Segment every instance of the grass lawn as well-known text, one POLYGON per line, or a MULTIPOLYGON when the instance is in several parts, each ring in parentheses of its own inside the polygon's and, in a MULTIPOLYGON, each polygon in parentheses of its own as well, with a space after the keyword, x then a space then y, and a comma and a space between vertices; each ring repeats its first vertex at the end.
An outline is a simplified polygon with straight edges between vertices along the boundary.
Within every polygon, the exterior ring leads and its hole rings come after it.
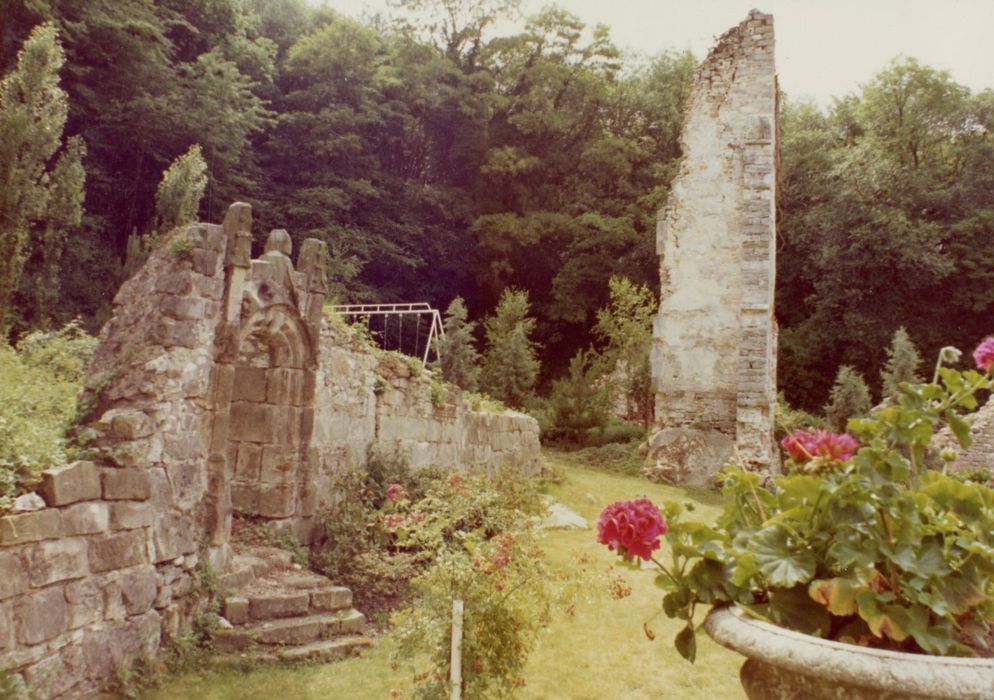
MULTIPOLYGON (((678 656, 671 641, 681 626, 660 614, 649 624, 657 638, 651 642, 642 631, 642 624, 658 610, 662 592, 653 585, 654 572, 614 568, 616 557, 595 541, 595 521, 601 509, 612 501, 645 495, 657 502, 664 499, 695 502, 700 519, 713 518, 720 500, 713 494, 662 486, 636 478, 590 470, 570 464, 566 454, 548 452, 545 457, 564 475, 561 483, 548 486, 547 492, 591 521, 592 529, 585 531, 550 531, 542 537, 549 563, 566 570, 576 566, 575 557, 585 555, 591 584, 587 598, 579 603, 572 618, 560 614, 544 632, 529 661, 522 699, 612 700, 616 699, 739 700, 745 697, 737 678, 742 658, 716 645, 702 632, 698 635, 698 659, 693 666, 678 656), (632 595, 616 601, 610 594, 607 581, 621 575, 632 588, 632 595)), ((172 677, 146 696, 153 700, 291 700, 371 699, 389 698, 392 689, 409 690, 408 672, 391 670, 386 646, 378 643, 362 657, 332 664, 250 669, 222 668, 172 677)))

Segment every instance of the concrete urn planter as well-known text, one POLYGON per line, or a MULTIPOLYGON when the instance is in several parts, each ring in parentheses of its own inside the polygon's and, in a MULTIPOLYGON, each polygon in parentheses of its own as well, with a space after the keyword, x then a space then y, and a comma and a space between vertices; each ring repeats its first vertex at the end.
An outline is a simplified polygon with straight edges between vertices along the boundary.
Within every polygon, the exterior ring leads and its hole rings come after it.
POLYGON ((750 617, 737 608, 726 607, 712 610, 704 624, 706 631, 716 642, 747 657, 739 675, 749 700, 991 700, 994 696, 994 659, 931 656, 873 649, 822 639, 775 626, 750 617))

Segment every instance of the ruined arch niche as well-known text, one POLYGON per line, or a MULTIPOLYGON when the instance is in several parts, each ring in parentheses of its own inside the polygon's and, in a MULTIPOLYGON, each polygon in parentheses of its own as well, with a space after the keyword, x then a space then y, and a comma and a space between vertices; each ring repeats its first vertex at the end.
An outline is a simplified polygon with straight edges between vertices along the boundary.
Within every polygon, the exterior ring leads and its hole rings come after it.
POLYGON ((235 204, 225 222, 229 239, 225 302, 226 313, 217 336, 213 394, 214 421, 209 462, 209 499, 211 540, 223 546, 229 541, 233 515, 264 519, 307 540, 316 507, 311 475, 313 465, 310 444, 314 418, 313 404, 317 359, 316 346, 324 297, 324 243, 310 239, 302 245, 298 272, 291 263, 292 243, 285 230, 271 231, 263 255, 254 261, 248 258, 250 211, 235 204))

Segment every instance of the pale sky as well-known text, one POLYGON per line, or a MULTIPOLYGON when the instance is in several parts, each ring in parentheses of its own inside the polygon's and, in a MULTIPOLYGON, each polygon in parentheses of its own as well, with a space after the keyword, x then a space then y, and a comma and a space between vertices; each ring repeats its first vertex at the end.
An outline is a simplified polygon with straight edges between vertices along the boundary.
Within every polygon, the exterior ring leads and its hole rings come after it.
MULTIPOLYGON (((774 15, 777 66, 781 85, 791 99, 810 98, 827 107, 832 96, 840 96, 857 90, 898 55, 915 57, 925 65, 949 71, 955 81, 977 91, 994 86, 994 0, 558 0, 555 4, 572 12, 588 25, 603 23, 609 26, 617 46, 653 54, 663 50, 692 50, 700 60, 721 33, 744 19, 752 7, 774 15)), ((364 12, 378 12, 387 9, 387 0, 328 0, 329 5, 344 14, 357 17, 364 12)), ((527 15, 551 3, 547 0, 522 0, 527 15)))

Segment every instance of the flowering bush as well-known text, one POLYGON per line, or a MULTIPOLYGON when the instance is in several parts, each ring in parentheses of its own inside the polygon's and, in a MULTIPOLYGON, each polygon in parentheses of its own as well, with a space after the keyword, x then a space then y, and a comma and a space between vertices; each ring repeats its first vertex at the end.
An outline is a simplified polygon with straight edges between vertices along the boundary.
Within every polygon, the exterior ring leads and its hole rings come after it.
POLYGON ((415 604, 395 614, 393 638, 396 661, 406 662, 413 671, 415 698, 451 698, 449 675, 452 606, 454 598, 464 601, 465 611, 462 646, 462 692, 464 697, 508 696, 523 684, 522 671, 539 629, 546 623, 555 591, 552 575, 543 562, 543 554, 534 541, 534 516, 542 505, 533 483, 515 474, 499 479, 453 474, 432 486, 418 502, 400 504, 393 520, 398 547, 429 552, 433 563, 416 577, 412 584, 419 597, 415 604))
MULTIPOLYGON (((943 350, 930 383, 901 384, 897 403, 876 409, 868 418, 849 420, 848 428, 855 437, 819 431, 793 433, 782 444, 795 468, 766 487, 763 476, 732 465, 724 471, 727 504, 714 525, 686 520, 679 504, 664 504, 665 524, 660 528, 669 546, 669 561, 653 558, 660 571, 655 582, 666 591, 662 612, 687 623, 676 639, 677 650, 692 662, 696 653, 694 617, 697 605, 736 604, 752 615, 809 634, 870 646, 943 655, 989 654, 994 610, 994 491, 983 484, 960 480, 947 473, 958 455, 948 447, 938 455, 932 445, 934 433, 946 425, 964 450, 971 444, 970 429, 962 414, 977 407, 976 392, 991 390, 994 370, 994 338, 988 338, 973 353, 978 370, 959 371, 944 364, 957 361, 961 353, 950 347, 943 350)), ((647 527, 641 537, 631 534, 639 552, 656 550, 658 544, 647 527)), ((621 503, 607 508, 601 520, 611 524, 629 510, 621 503)), ((620 537, 613 548, 628 554, 620 537)), ((612 547, 613 537, 600 534, 600 540, 612 547)))

